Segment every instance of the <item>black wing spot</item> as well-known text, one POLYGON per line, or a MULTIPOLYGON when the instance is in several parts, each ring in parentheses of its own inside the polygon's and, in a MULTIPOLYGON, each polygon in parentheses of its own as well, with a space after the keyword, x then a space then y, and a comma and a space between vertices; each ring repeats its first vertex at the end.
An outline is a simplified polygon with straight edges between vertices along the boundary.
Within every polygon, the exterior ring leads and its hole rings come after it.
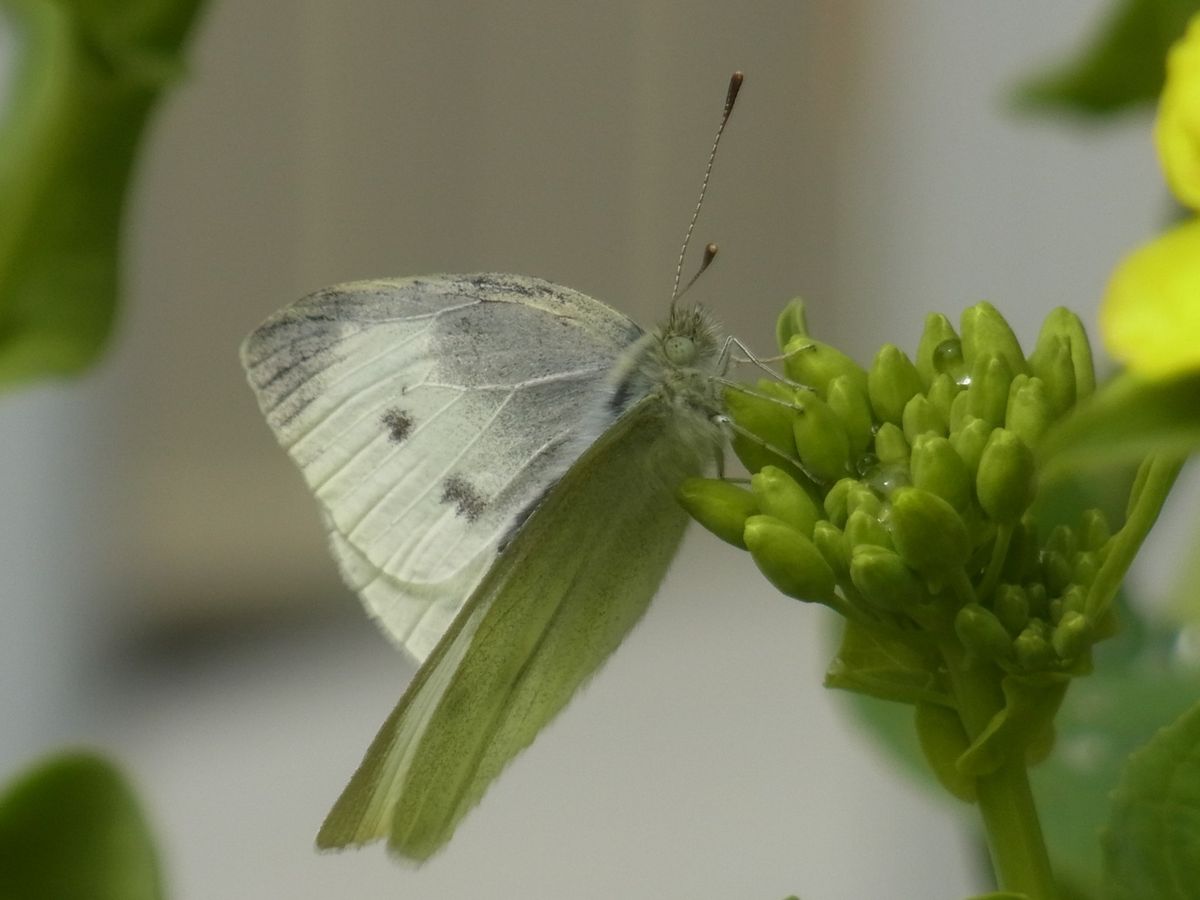
POLYGON ((393 406, 382 414, 381 422, 388 432, 389 440, 397 445, 405 441, 410 434, 415 423, 410 414, 393 406))
POLYGON ((476 521, 487 508, 487 502, 466 479, 458 475, 451 475, 444 483, 441 503, 455 503, 458 515, 464 517, 470 522, 476 521))

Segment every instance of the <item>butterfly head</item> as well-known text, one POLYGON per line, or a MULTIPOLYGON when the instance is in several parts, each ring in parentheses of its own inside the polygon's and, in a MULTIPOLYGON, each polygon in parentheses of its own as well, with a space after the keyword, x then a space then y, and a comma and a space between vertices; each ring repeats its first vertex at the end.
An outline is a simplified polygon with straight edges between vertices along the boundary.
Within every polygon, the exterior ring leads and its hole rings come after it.
POLYGON ((710 316, 700 307, 672 309, 668 320, 659 330, 659 341, 663 358, 667 367, 676 369, 711 368, 718 354, 718 340, 716 327, 710 316))

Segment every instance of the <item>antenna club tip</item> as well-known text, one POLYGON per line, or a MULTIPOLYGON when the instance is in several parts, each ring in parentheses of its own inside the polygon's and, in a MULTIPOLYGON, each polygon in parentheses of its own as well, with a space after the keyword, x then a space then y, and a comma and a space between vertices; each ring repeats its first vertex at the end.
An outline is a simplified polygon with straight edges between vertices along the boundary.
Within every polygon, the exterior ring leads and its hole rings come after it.
POLYGON ((725 113, 727 117, 731 111, 735 101, 744 81, 744 73, 739 70, 733 73, 730 79, 725 105, 725 113))
POLYGON ((710 242, 705 246, 704 253, 705 259, 710 261, 717 255, 719 248, 715 242, 710 242))

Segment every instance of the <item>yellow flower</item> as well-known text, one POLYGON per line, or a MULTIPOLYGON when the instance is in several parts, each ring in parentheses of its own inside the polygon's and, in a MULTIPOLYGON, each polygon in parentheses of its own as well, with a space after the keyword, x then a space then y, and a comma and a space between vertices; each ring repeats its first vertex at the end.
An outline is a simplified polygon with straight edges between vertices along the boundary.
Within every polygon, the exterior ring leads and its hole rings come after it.
POLYGON ((1167 60, 1167 78, 1160 100, 1155 135, 1159 157, 1168 182, 1179 201, 1192 209, 1200 210, 1200 14, 1192 19, 1183 38, 1172 47, 1167 60))
POLYGON ((1100 316, 1100 323, 1109 351, 1136 373, 1155 378, 1160 378, 1200 369, 1200 219, 1192 219, 1137 249, 1123 260, 1111 278, 1100 316))
MULTIPOLYGON (((1109 351, 1135 374, 1157 379, 1200 369, 1200 219, 1193 219, 1135 250, 1117 268, 1110 281, 1100 313, 1101 326, 1109 351)), ((1169 186, 1182 204, 1200 211, 1200 15, 1194 16, 1183 38, 1172 47, 1167 60, 1167 78, 1160 102, 1154 138, 1169 186)))

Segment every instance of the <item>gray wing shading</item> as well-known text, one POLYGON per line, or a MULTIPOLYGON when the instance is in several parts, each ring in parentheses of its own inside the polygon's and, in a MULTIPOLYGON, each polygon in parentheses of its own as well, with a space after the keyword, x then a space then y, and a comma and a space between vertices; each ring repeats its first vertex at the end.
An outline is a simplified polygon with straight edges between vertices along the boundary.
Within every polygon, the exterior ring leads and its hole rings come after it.
POLYGON ((698 472, 712 449, 681 441, 657 396, 632 407, 558 482, 481 583, 381 729, 356 774, 329 815, 317 839, 320 847, 342 847, 386 837, 392 850, 419 861, 437 851, 511 758, 523 749, 609 655, 644 612, 674 554, 687 520, 673 494, 681 478, 698 472))
POLYGON ((343 574, 388 635, 420 660, 427 656, 520 521, 588 443, 581 431, 608 426, 595 412, 616 359, 643 333, 629 318, 582 294, 533 277, 486 274, 366 281, 332 287, 309 296, 269 317, 242 345, 242 359, 265 418, 319 500, 332 547, 343 574))

